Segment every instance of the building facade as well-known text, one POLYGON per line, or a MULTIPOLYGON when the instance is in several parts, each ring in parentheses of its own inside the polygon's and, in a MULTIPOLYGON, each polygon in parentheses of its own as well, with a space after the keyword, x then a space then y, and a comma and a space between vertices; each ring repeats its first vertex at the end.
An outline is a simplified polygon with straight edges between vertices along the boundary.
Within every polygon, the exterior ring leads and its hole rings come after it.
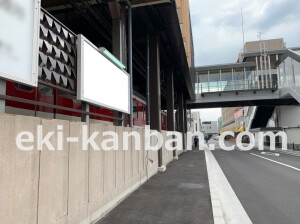
POLYGON ((192 112, 193 124, 193 131, 196 132, 201 132, 202 130, 201 123, 200 112, 198 111, 194 112, 192 112))
POLYGON ((206 134, 210 135, 217 134, 219 133, 218 128, 218 122, 216 121, 205 121, 203 122, 202 123, 202 131, 205 135, 206 134))

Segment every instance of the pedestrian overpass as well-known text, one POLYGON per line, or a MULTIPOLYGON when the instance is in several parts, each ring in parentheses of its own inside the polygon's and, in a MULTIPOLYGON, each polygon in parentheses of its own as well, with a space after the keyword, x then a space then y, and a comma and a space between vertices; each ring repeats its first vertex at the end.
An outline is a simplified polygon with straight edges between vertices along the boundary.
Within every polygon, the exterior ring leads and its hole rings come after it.
POLYGON ((240 63, 203 66, 195 68, 195 90, 196 100, 187 102, 187 108, 192 109, 223 107, 246 106, 266 106, 289 105, 298 105, 300 102, 300 48, 288 49, 266 51, 264 55, 260 52, 245 53, 240 63))

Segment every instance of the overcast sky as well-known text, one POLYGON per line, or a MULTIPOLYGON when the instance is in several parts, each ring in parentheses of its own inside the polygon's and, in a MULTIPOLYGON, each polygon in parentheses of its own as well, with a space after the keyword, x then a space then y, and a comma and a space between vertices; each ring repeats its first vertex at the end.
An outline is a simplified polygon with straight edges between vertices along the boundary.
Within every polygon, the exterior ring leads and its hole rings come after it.
MULTIPOLYGON (((207 1, 197 0, 190 0, 190 8, 194 41, 195 59, 195 65, 198 66, 214 64, 231 63, 235 62, 239 52, 243 49, 242 29, 241 8, 243 8, 244 25, 245 37, 245 41, 254 41, 258 40, 257 36, 258 32, 263 32, 263 38, 267 39, 284 38, 284 41, 287 42, 287 47, 296 47, 300 46, 300 0, 211 0, 207 1)), ((201 118, 203 121, 208 120, 216 120, 221 114, 221 109, 212 109, 208 110, 201 110, 201 118)))

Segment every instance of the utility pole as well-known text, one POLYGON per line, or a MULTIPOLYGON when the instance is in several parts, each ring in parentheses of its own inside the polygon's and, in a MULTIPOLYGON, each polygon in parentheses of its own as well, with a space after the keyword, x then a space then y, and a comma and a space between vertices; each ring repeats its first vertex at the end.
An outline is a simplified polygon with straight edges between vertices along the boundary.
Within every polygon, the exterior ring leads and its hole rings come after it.
POLYGON ((244 27, 244 23, 243 14, 243 10, 241 7, 241 12, 242 24, 242 28, 243 42, 243 54, 245 54, 245 42, 244 27))

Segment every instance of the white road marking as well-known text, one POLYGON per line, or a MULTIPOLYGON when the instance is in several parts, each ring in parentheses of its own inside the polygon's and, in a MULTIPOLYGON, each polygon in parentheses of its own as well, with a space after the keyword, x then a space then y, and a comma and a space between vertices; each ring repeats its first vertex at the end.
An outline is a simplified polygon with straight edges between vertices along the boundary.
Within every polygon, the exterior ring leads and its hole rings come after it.
POLYGON ((207 163, 207 169, 209 181, 213 211, 214 218, 215 224, 219 223, 234 224, 253 224, 231 186, 222 170, 214 156, 210 150, 206 147, 205 151, 205 155, 207 163))
POLYGON ((300 157, 300 154, 297 152, 284 151, 280 150, 276 150, 276 152, 282 153, 288 155, 297 156, 295 157, 300 157))
POLYGON ((250 153, 251 155, 256 156, 269 161, 279 164, 283 166, 285 166, 295 170, 300 171, 300 169, 287 164, 276 161, 262 156, 252 153, 250 153))
POLYGON ((261 152, 261 154, 266 155, 276 156, 278 157, 281 155, 279 153, 265 152, 261 152))

